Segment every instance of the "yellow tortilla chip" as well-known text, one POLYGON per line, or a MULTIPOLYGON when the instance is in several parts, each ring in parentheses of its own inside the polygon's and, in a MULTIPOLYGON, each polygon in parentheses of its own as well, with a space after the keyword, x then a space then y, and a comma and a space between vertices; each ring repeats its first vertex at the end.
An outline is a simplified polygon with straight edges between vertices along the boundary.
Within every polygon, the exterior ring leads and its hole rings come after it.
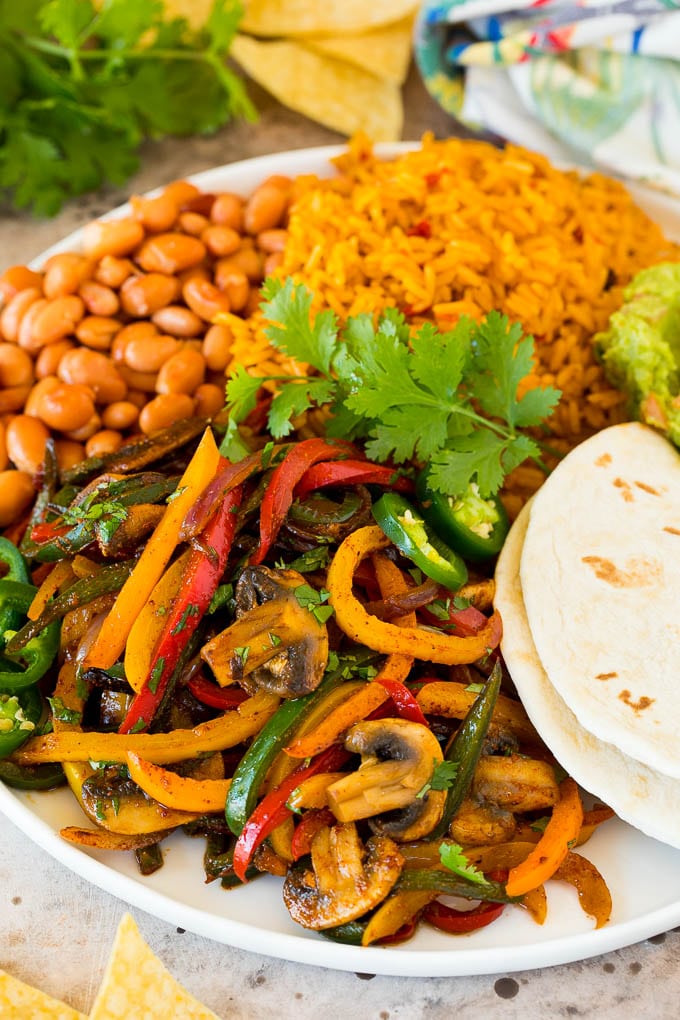
POLYGON ((0 1017, 4 1020, 89 1020, 84 1014, 0 970, 0 1017))
POLYGON ((357 35, 329 36, 313 36, 305 39, 305 44, 317 52, 330 57, 343 60, 362 69, 367 69, 376 76, 403 85, 409 69, 412 51, 412 39, 413 17, 408 17, 396 23, 357 35))
POLYGON ((119 925, 105 973, 88 1020, 220 1020, 217 1016, 191 996, 170 974, 143 939, 131 915, 125 913, 119 925))
POLYGON ((241 31, 267 37, 280 36, 304 36, 318 34, 332 34, 346 32, 364 32, 372 28, 398 21, 417 10, 419 4, 413 0, 246 0, 245 13, 240 26, 241 31))
POLYGON ((234 39, 231 54, 243 71, 285 105, 339 133, 349 136, 362 130, 373 141, 394 141, 400 137, 403 123, 403 104, 399 86, 393 82, 383 80, 344 61, 322 56, 300 43, 279 41, 262 43, 241 34, 234 39))

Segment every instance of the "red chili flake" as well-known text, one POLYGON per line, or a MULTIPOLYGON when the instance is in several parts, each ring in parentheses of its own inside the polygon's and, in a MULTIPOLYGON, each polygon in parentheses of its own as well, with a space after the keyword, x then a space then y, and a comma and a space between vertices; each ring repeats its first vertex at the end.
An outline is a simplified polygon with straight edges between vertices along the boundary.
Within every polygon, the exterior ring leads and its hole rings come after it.
POLYGON ((430 239, 432 235, 432 230, 431 225, 427 220, 422 220, 407 230, 407 236, 418 236, 426 239, 430 239))
POLYGON ((439 183, 441 176, 442 171, 438 171, 425 174, 424 179, 428 187, 429 188, 433 188, 439 183))

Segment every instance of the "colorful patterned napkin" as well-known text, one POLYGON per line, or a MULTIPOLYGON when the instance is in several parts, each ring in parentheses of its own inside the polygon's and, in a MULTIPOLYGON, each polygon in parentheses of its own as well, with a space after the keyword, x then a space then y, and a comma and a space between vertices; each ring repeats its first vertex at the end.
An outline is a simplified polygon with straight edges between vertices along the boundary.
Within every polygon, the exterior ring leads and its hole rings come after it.
POLYGON ((543 152, 555 161, 579 162, 680 196, 680 0, 447 0, 423 4, 415 29, 415 57, 429 91, 447 111, 467 125, 543 152))

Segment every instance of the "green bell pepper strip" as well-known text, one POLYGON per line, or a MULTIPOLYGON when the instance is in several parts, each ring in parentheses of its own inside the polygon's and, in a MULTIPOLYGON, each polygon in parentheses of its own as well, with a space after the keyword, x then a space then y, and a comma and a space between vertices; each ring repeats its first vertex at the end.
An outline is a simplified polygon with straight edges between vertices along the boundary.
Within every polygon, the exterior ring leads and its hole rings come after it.
POLYGON ((5 650, 7 654, 16 654, 55 620, 62 618, 70 611, 88 603, 97 597, 119 591, 131 573, 136 561, 130 560, 119 563, 111 564, 103 567, 96 573, 80 579, 55 598, 48 602, 42 614, 35 620, 27 620, 8 642, 5 650))
POLYGON ((444 760, 458 763, 458 769, 455 780, 448 790, 442 818, 430 835, 431 840, 440 838, 446 834, 453 818, 458 810, 470 787, 483 744, 494 710, 501 684, 501 665, 497 661, 488 680, 465 717, 453 739, 445 750, 444 760))
POLYGON ((374 519, 392 543, 426 575, 449 590, 456 591, 467 581, 468 571, 463 559, 434 534, 417 509, 402 496, 394 492, 387 492, 371 507, 374 519))
POLYGON ((20 766, 9 760, 0 760, 0 781, 13 788, 25 790, 43 790, 52 789, 65 784, 66 778, 60 763, 49 763, 32 766, 20 766))
POLYGON ((30 583, 30 579, 25 561, 21 553, 17 547, 5 537, 0 537, 0 563, 4 563, 7 568, 3 576, 4 579, 16 581, 23 583, 30 583))
POLYGON ((501 883, 489 880, 483 883, 469 882, 447 871, 434 868, 420 869, 404 868, 394 887, 394 892, 403 891, 431 890, 445 895, 468 898, 468 899, 501 903, 516 903, 521 897, 510 897, 501 883))
POLYGON ((227 797, 225 811, 226 820, 233 834, 240 836, 256 805, 260 788, 267 772, 274 760, 307 715, 319 701, 344 680, 345 664, 328 673, 316 690, 302 697, 285 701, 268 721, 252 743, 234 773, 227 797))
POLYGON ((416 490, 422 514, 427 522, 440 538, 467 560, 476 563, 486 561, 499 553, 509 530, 509 523, 507 514, 498 495, 483 498, 473 483, 460 498, 448 496, 432 488, 429 482, 429 474, 426 468, 418 476, 416 490))
POLYGON ((40 693, 35 686, 30 686, 16 694, 0 694, 0 758, 7 757, 35 732, 35 728, 41 717, 43 705, 40 693))
MULTIPOLYGON (((31 686, 41 679, 51 665, 58 651, 60 632, 60 625, 57 620, 50 624, 38 635, 30 640, 17 655, 17 661, 5 651, 5 657, 0 658, 0 691, 14 693, 31 686)), ((25 617, 37 591, 34 586, 4 579, 0 583, 0 619, 6 607, 25 617)))

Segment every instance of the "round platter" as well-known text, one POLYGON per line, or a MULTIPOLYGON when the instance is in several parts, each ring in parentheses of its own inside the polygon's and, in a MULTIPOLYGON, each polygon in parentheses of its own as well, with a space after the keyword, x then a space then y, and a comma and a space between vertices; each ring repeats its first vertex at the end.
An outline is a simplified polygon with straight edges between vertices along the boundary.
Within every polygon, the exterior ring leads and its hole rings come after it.
MULTIPOLYGON (((280 880, 268 876, 231 892, 203 881, 202 843, 177 832, 165 842, 165 865, 147 879, 140 876, 132 855, 81 849, 63 841, 57 833, 64 826, 82 824, 83 816, 69 790, 23 794, 0 785, 0 810, 40 847, 80 876, 128 903, 169 922, 228 945, 287 960, 343 970, 389 975, 448 976, 486 974, 531 969, 584 959, 631 944, 680 924, 680 852, 650 838, 618 820, 607 823, 585 846, 585 854, 601 870, 611 890, 614 906, 610 923, 598 931, 580 909, 574 889, 562 883, 549 883, 547 923, 539 927, 521 910, 507 910, 495 924, 469 936, 454 938, 423 927, 414 939, 400 946, 362 948, 335 944, 294 924, 283 905, 280 880)), ((205 191, 228 190, 247 194, 270 174, 314 173, 327 177, 334 171, 328 160, 343 151, 343 147, 325 147, 277 154, 209 170, 191 179, 205 191)), ((673 200, 635 188, 635 198, 663 225, 668 235, 680 239, 680 205, 673 200)), ((35 260, 39 266, 50 253, 79 247, 78 231, 35 260)), ((411 147, 413 143, 379 147, 380 154, 388 157, 411 147)), ((110 215, 124 215, 127 207, 120 207, 110 215)))

